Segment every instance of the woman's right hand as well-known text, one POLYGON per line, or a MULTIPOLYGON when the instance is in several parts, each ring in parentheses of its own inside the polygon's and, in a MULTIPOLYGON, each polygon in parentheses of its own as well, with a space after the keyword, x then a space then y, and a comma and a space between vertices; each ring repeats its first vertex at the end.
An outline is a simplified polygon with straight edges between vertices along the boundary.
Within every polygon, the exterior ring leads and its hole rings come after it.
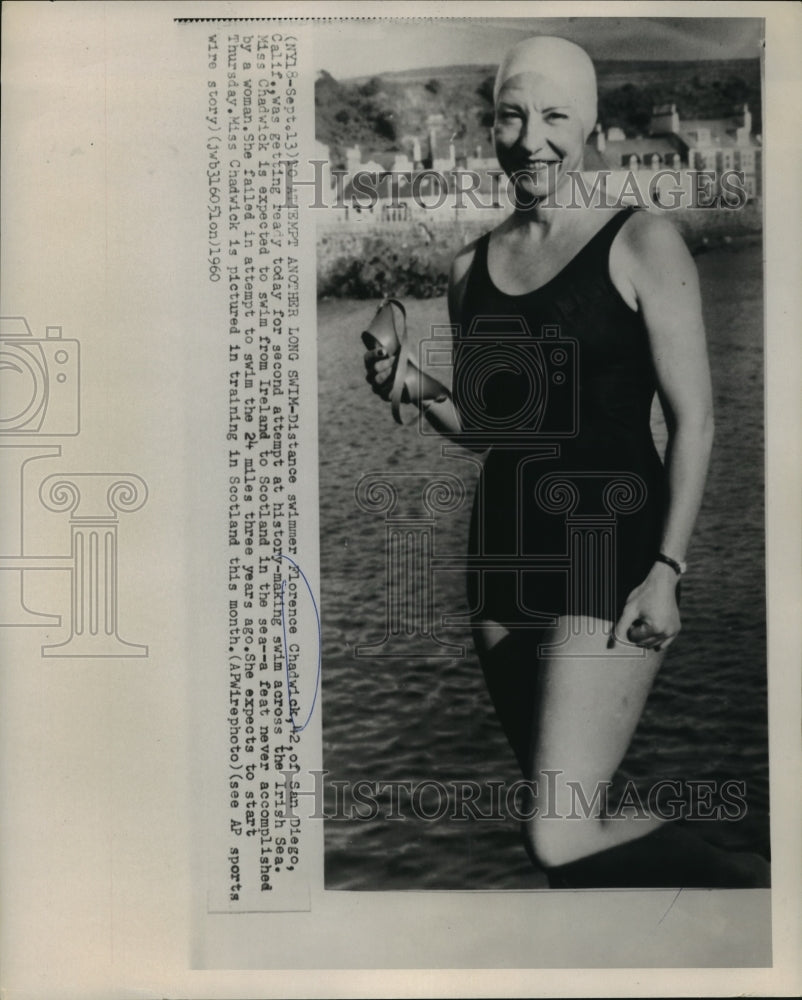
POLYGON ((385 401, 390 398, 393 382, 393 377, 396 359, 387 355, 383 348, 377 347, 364 353, 364 361, 367 373, 366 379, 371 386, 373 391, 385 401))

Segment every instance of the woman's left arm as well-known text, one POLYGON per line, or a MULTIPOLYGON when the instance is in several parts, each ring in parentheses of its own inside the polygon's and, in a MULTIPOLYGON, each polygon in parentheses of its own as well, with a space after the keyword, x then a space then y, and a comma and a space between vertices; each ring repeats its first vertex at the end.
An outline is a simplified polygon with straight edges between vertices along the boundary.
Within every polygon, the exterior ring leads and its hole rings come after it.
MULTIPOLYGON (((643 215, 632 228, 622 254, 629 280, 644 319, 668 431, 666 458, 669 498, 660 551, 678 563, 683 561, 702 499, 714 430, 711 383, 696 266, 682 238, 664 218, 643 215)), ((631 594, 614 633, 622 641, 634 622, 643 621, 638 646, 665 648, 678 633, 680 625, 675 596, 677 577, 670 565, 656 561, 645 580, 631 594)))

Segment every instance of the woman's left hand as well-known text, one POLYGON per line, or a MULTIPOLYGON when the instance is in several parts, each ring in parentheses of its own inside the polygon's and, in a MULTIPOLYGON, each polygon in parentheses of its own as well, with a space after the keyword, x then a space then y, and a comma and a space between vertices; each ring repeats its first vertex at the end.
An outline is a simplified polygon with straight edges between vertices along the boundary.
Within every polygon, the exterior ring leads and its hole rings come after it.
POLYGON ((655 563, 646 579, 630 593, 620 619, 616 624, 611 641, 621 643, 629 642, 646 649, 665 650, 679 633, 681 625, 676 597, 677 577, 671 568, 661 563, 655 563))

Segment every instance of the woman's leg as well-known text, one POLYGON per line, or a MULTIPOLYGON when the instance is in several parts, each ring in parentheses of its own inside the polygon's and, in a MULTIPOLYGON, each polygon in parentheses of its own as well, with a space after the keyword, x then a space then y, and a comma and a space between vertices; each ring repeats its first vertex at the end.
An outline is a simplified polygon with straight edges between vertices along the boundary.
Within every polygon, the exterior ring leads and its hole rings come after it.
POLYGON ((586 818, 559 819, 555 817, 582 816, 582 801, 592 804, 599 789, 611 780, 631 741, 663 654, 620 646, 609 648, 609 625, 595 620, 562 618, 556 629, 507 630, 489 620, 474 624, 474 639, 493 704, 525 777, 537 784, 536 815, 527 825, 527 849, 544 866, 559 865, 647 834, 659 826, 658 819, 618 819, 605 821, 592 813, 586 818))
POLYGON ((542 864, 555 867, 652 833, 662 824, 657 817, 631 814, 607 819, 601 814, 604 793, 626 753, 664 654, 610 641, 610 625, 594 619, 564 617, 551 635, 541 634, 541 649, 530 651, 538 660, 538 683, 533 706, 533 734, 528 775, 537 785, 536 814, 528 824, 529 847, 542 864))
POLYGON ((543 630, 508 630, 494 622, 484 621, 473 624, 474 642, 494 708, 524 776, 529 778, 533 732, 533 714, 536 698, 538 667, 536 652, 538 639, 542 639, 543 630))
POLYGON ((477 622, 473 634, 495 709, 526 777, 537 782, 537 813, 526 825, 526 847, 533 861, 548 870, 553 887, 655 886, 769 886, 769 865, 757 855, 735 854, 712 846, 689 831, 653 817, 600 817, 595 793, 610 781, 626 752, 662 658, 660 653, 640 651, 620 644, 609 648, 609 626, 594 620, 562 619, 558 630, 508 630, 492 622, 477 622))

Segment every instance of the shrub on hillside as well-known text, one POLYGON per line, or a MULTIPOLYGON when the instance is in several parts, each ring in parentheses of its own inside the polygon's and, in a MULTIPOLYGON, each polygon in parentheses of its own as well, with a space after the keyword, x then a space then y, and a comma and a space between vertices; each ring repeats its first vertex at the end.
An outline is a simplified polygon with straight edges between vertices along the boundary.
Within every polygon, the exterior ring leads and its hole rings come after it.
POLYGON ((440 243, 406 242, 381 235, 366 237, 359 253, 340 254, 327 266, 319 268, 318 294, 323 297, 379 298, 389 295, 418 298, 430 298, 446 294, 450 264, 457 247, 440 243))

